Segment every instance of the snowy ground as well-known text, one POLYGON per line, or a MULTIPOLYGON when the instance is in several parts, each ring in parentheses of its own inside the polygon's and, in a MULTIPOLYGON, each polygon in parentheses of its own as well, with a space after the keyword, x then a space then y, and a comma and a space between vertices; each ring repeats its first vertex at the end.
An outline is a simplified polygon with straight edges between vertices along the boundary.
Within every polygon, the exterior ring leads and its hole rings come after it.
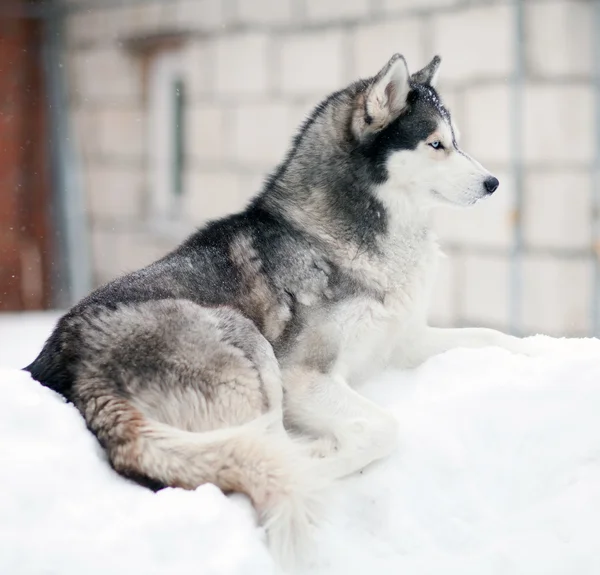
MULTIPOLYGON (((548 353, 539 358, 516 357, 496 348, 478 351, 457 350, 432 359, 416 371, 389 373, 364 387, 363 393, 394 410, 401 424, 401 447, 393 457, 338 485, 330 494, 329 520, 317 531, 317 559, 306 575, 376 574, 383 575, 597 575, 600 571, 598 544, 600 521, 600 342, 595 340, 558 342, 547 340, 548 353)), ((179 575, 269 575, 275 571, 246 507, 223 496, 213 485, 190 492, 173 489, 154 494, 120 478, 110 470, 75 409, 15 369, 0 370, 0 573, 14 575, 174 574, 179 575)), ((54 320, 54 316, 0 317, 0 366, 18 367, 33 359, 54 320)))

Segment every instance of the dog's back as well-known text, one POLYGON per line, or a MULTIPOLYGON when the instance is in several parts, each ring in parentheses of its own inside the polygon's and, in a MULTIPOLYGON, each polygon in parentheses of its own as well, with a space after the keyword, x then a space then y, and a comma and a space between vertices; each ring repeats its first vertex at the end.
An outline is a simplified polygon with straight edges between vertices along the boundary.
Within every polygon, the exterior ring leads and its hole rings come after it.
POLYGON ((97 289, 77 304, 61 319, 36 360, 25 368, 41 383, 71 399, 75 382, 74 371, 81 360, 81 330, 97 315, 153 300, 184 299, 208 307, 229 306, 240 309, 260 326, 264 322, 260 310, 274 304, 266 298, 276 299, 282 295, 272 290, 267 294, 263 291, 264 302, 251 301, 257 294, 249 293, 260 275, 277 273, 276 267, 286 267, 283 252, 297 252, 300 243, 284 225, 258 208, 252 206, 243 213, 234 215, 212 223, 192 236, 174 251, 143 269, 124 275, 97 289), (263 251, 261 265, 257 265, 256 253, 243 252, 243 247, 251 242, 255 250, 263 251), (271 270, 266 270, 262 264, 267 260, 271 270))

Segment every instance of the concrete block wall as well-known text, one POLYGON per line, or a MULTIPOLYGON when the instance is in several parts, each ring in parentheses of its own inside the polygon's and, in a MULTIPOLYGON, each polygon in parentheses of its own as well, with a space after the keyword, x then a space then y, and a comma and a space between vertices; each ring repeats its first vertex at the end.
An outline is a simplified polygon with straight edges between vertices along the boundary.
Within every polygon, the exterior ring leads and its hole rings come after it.
MULTIPOLYGON (((442 264, 431 319, 441 325, 483 324, 507 330, 509 323, 511 263, 510 255, 516 218, 511 124, 514 100, 510 80, 515 61, 515 4, 504 0, 151 0, 141 5, 105 8, 97 1, 91 9, 74 13, 68 20, 68 54, 75 135, 83 155, 97 283, 144 264, 171 248, 190 227, 238 209, 258 190, 264 177, 282 158, 290 138, 309 109, 331 91, 356 78, 374 74, 396 50, 404 54, 411 68, 419 68, 438 52, 444 59, 440 91, 460 127, 463 147, 500 177, 501 189, 488 201, 468 210, 439 210, 433 219, 448 256, 442 264), (179 30, 186 33, 180 54, 186 81, 186 167, 181 234, 163 233, 149 224, 145 70, 141 60, 126 49, 128 38, 179 30)), ((594 152, 594 108, 592 78, 592 2, 584 0, 525 0, 523 118, 521 133, 524 167, 522 224, 525 250, 521 265, 524 289, 520 315, 523 331, 578 335, 589 333, 591 286, 591 164, 594 152)))

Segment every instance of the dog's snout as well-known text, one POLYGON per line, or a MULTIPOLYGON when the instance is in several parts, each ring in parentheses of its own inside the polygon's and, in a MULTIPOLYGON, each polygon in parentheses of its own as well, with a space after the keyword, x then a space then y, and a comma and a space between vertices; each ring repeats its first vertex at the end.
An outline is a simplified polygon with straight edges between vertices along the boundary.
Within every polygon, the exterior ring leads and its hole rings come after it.
POLYGON ((492 176, 487 178, 484 181, 484 185, 485 189, 488 194, 491 194, 495 192, 499 185, 499 180, 495 177, 492 176))

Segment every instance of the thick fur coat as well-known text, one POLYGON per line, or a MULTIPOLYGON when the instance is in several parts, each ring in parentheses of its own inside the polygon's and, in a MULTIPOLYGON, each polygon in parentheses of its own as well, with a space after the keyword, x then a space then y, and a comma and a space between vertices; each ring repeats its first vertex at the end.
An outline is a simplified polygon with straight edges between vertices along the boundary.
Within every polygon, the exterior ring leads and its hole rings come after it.
POLYGON ((302 126, 286 156, 245 211, 209 224, 161 260, 100 287, 63 316, 37 359, 27 368, 35 379, 61 393, 76 405, 117 471, 153 488, 169 485, 191 489, 206 482, 249 495, 267 530, 270 546, 282 563, 295 563, 321 508, 319 492, 329 481, 348 475, 389 454, 396 444, 396 421, 387 411, 362 397, 353 386, 388 366, 411 366, 454 346, 500 345, 522 352, 522 341, 488 329, 442 330, 427 326, 427 311, 438 255, 437 242, 429 227, 429 209, 438 204, 469 205, 497 190, 498 180, 458 147, 456 129, 434 86, 439 65, 437 56, 426 68, 410 76, 404 59, 396 54, 375 77, 356 82, 322 101, 302 126))

